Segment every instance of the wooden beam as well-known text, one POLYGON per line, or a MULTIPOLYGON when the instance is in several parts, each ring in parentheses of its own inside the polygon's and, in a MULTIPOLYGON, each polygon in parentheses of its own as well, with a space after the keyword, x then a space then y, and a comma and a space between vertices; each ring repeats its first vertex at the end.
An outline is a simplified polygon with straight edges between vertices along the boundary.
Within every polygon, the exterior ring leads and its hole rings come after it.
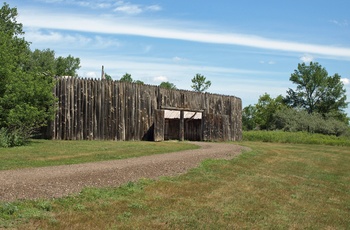
POLYGON ((193 112, 203 112, 206 110, 204 109, 197 109, 185 108, 171 107, 165 106, 161 106, 161 109, 168 110, 184 111, 193 112))

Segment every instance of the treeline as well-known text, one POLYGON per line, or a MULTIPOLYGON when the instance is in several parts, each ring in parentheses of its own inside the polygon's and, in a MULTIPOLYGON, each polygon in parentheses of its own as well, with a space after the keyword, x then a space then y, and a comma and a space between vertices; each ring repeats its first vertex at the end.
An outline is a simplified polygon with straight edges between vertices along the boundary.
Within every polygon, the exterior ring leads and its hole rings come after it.
POLYGON ((307 64, 298 64, 298 68, 291 75, 290 80, 296 85, 296 89, 288 89, 285 98, 281 94, 275 98, 266 93, 260 97, 257 104, 248 106, 243 109, 242 120, 244 130, 266 130, 301 131, 331 135, 345 135, 350 136, 349 123, 349 119, 344 111, 348 104, 346 101, 346 91, 339 74, 335 74, 329 77, 326 69, 316 62, 307 64))
POLYGON ((55 83, 54 76, 76 76, 76 72, 80 67, 80 60, 69 55, 68 57, 56 57, 54 51, 48 49, 44 50, 30 50, 30 43, 23 38, 24 33, 22 24, 17 22, 17 8, 11 8, 8 4, 4 3, 0 10, 0 110, 0 147, 4 147, 21 145, 38 130, 43 126, 47 125, 47 121, 52 119, 54 115, 54 105, 56 100, 53 95, 52 91, 55 83))

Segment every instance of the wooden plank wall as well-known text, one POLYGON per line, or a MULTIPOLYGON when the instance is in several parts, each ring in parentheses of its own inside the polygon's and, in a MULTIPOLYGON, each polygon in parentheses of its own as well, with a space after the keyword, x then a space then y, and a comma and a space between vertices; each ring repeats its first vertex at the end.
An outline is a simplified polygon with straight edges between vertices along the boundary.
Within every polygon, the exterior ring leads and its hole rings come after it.
POLYGON ((208 117, 201 122, 203 127, 198 128, 198 122, 194 125, 186 126, 185 137, 199 137, 198 130, 202 130, 202 137, 199 139, 208 140, 241 140, 242 136, 241 111, 242 109, 241 99, 233 96, 229 96, 181 90, 169 90, 156 86, 135 84, 122 82, 91 79, 69 78, 58 78, 54 93, 58 99, 55 119, 49 127, 52 139, 67 140, 154 140, 154 130, 155 116, 156 112, 164 107, 180 108, 184 108, 203 111, 203 117, 208 117))

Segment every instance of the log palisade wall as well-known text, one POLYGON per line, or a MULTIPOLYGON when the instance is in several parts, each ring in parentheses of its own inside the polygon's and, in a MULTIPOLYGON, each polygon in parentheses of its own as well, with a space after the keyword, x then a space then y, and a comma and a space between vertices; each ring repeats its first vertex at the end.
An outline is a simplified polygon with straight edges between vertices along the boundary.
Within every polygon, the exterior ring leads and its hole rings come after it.
POLYGON ((202 120, 194 122, 185 122, 185 137, 199 137, 199 140, 212 141, 231 141, 242 140, 242 125, 241 116, 242 104, 241 99, 236 97, 180 90, 169 90, 155 86, 113 81, 73 78, 58 78, 54 93, 58 99, 57 110, 54 121, 48 126, 51 139, 67 140, 164 140, 165 122, 164 109, 169 109, 202 112, 202 120))

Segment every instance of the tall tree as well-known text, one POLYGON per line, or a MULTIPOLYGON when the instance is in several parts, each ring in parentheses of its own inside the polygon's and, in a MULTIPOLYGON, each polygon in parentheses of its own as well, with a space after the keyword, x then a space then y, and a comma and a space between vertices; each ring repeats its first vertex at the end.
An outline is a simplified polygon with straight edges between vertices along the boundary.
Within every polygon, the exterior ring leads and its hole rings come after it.
POLYGON ((340 79, 340 75, 336 74, 332 76, 328 76, 328 72, 318 63, 310 62, 309 66, 304 63, 298 65, 298 69, 291 74, 290 81, 297 85, 295 90, 291 89, 287 90, 286 103, 294 107, 304 108, 309 114, 316 112, 326 116, 329 114, 334 114, 342 119, 346 117, 343 111, 344 108, 347 108, 348 103, 346 101, 346 91, 343 84, 340 79))
POLYGON ((30 53, 30 57, 27 63, 27 67, 24 69, 27 71, 35 71, 52 77, 56 75, 56 65, 55 52, 52 50, 48 49, 40 50, 37 49, 30 53))
POLYGON ((177 89, 176 85, 172 83, 171 84, 168 80, 167 82, 163 82, 159 85, 161 88, 170 89, 177 89))
POLYGON ((285 107, 284 100, 284 98, 280 95, 275 98, 271 98, 270 94, 265 93, 264 95, 260 96, 258 102, 255 106, 256 107, 255 114, 255 119, 254 117, 255 122, 259 127, 261 129, 271 129, 273 128, 273 124, 274 114, 279 110, 285 107))
POLYGON ((74 58, 74 57, 70 55, 67 57, 63 57, 61 56, 56 59, 56 76, 69 76, 76 77, 78 76, 77 71, 80 67, 80 59, 78 58, 74 58))
POLYGON ((109 74, 105 73, 105 79, 109 81, 112 81, 113 80, 111 76, 109 74))
POLYGON ((131 78, 131 74, 127 73, 125 73, 120 79, 119 81, 123 82, 127 82, 132 83, 133 81, 132 76, 131 78))
POLYGON ((192 83, 191 88, 198 92, 203 92, 207 90, 211 85, 211 81, 208 80, 208 81, 205 79, 207 78, 200 74, 196 74, 191 80, 193 84, 192 83))
POLYGON ((52 92, 54 82, 52 76, 46 76, 36 68, 31 68, 27 69, 31 59, 31 52, 29 48, 29 43, 25 41, 22 37, 24 33, 22 29, 22 24, 18 23, 16 19, 17 15, 17 8, 11 8, 5 2, 0 11, 0 103, 0 129, 4 128, 11 132, 19 132, 24 136, 29 137, 34 130, 47 124, 47 121, 53 117, 54 109, 53 105, 55 101, 52 92))

